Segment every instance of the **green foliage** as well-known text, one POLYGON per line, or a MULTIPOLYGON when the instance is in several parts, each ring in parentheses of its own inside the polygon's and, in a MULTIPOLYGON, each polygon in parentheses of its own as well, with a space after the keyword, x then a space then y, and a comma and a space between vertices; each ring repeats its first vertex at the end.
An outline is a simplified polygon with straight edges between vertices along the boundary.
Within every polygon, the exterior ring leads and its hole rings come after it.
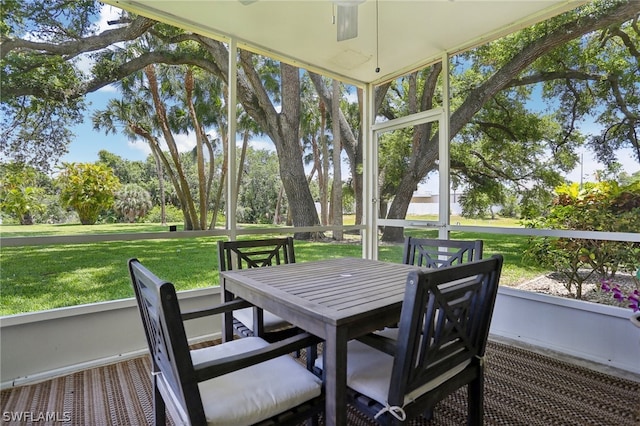
POLYGON ((44 189, 37 186, 37 173, 35 169, 20 163, 9 163, 0 166, 0 211, 4 214, 14 218, 22 225, 32 225, 34 215, 45 210, 45 206, 42 201, 44 194, 44 189))
MULTIPOLYGON (((238 220, 244 223, 255 223, 268 224, 273 222, 277 200, 280 192, 281 184, 280 180, 274 177, 278 177, 278 159, 275 153, 265 150, 256 150, 249 147, 247 151, 240 191, 238 195, 238 203, 237 210, 238 220)), ((286 211, 283 205, 278 215, 283 215, 286 211)))
MULTIPOLYGON (((165 218, 167 223, 183 222, 184 218, 182 210, 170 204, 165 206, 165 218)), ((147 223, 162 223, 161 207, 155 204, 142 220, 142 222, 147 223)))
POLYGON ((552 204, 554 196, 552 192, 539 185, 534 185, 533 187, 523 191, 520 201, 520 217, 524 219, 531 219, 545 215, 552 204))
POLYGON ((60 198, 63 205, 71 207, 77 212, 81 222, 84 225, 94 224, 102 211, 109 208, 113 205, 115 191, 120 187, 120 182, 111 169, 102 164, 78 163, 64 163, 64 169, 57 179, 60 190, 60 198))
POLYGON ((356 195, 352 185, 352 180, 347 182, 343 183, 342 190, 342 198, 343 210, 344 214, 351 214, 355 212, 355 208, 356 204, 355 195, 356 195))
POLYGON ((59 195, 56 193, 46 193, 42 199, 44 209, 35 213, 33 216, 35 223, 44 224, 55 224, 76 223, 79 221, 77 213, 62 206, 60 203, 59 195))
MULTIPOLYGON (((527 222, 527 226, 538 228, 595 231, 624 232, 640 232, 640 182, 621 187, 614 180, 595 183, 587 183, 581 190, 578 184, 563 185, 555 189, 557 196, 548 214, 527 222)), ((577 299, 581 297, 582 283, 595 272, 603 279, 611 279, 619 269, 630 273, 636 270, 640 264, 640 243, 635 243, 574 238, 554 238, 546 237, 532 240, 525 254, 530 258, 535 258, 543 264, 552 267, 567 278, 567 287, 570 291, 575 287, 577 299)))
POLYGON ((410 129, 403 129, 383 134, 379 138, 379 173, 382 179, 381 193, 386 199, 390 199, 394 196, 411 159, 412 149, 412 137, 410 129))
POLYGON ((134 223, 139 218, 144 217, 152 206, 151 198, 149 192, 137 184, 126 184, 119 189, 116 193, 114 207, 117 213, 121 215, 130 223, 134 223))
MULTIPOLYGON (((67 128, 82 121, 82 112, 85 106, 83 98, 73 95, 82 86, 83 74, 70 59, 62 55, 43 54, 40 49, 19 48, 3 52, 0 80, 3 86, 1 125, 3 142, 0 146, 0 152, 7 158, 30 164, 42 170, 48 170, 67 149, 73 135, 67 128), (7 88, 12 94, 7 96, 7 88)), ((37 33, 40 42, 53 43, 74 40, 89 34, 93 28, 92 21, 97 15, 100 5, 96 2, 88 0, 69 2, 65 0, 38 1, 27 0, 23 1, 2 1, 2 22, 0 29, 4 51, 6 39, 21 38, 31 39, 37 33)))
POLYGON ((502 192, 503 188, 494 182, 493 186, 485 184, 483 189, 476 187, 472 187, 465 191, 463 195, 460 198, 460 202, 462 210, 462 216, 470 218, 479 218, 483 219, 489 216, 493 219, 495 217, 492 206, 498 203, 502 203, 503 197, 502 192))
POLYGON ((628 185, 630 185, 634 183, 640 183, 640 171, 638 171, 629 176, 627 173, 621 173, 619 177, 619 184, 623 186, 628 185))
MULTIPOLYGON (((121 82, 122 99, 112 99, 105 110, 97 111, 92 116, 94 129, 103 129, 107 134, 121 131, 132 140, 144 140, 161 163, 160 170, 156 169, 153 179, 148 172, 145 186, 155 201, 161 204, 168 200, 183 209, 184 221, 188 229, 204 229, 208 223, 207 211, 211 198, 214 176, 219 166, 215 157, 221 153, 215 143, 206 136, 201 140, 193 135, 191 141, 197 144, 191 153, 180 152, 175 140, 179 134, 196 135, 194 131, 212 127, 223 133, 226 125, 222 92, 222 81, 210 73, 183 65, 170 65, 156 64, 144 73, 137 71, 125 77, 121 82), (188 75, 192 76, 193 89, 189 98, 185 87, 185 80, 188 75), (164 138, 169 152, 160 151, 159 138, 164 138), (166 194, 160 190, 160 179, 167 183, 166 190, 173 192, 166 194), (159 99, 152 97, 151 93, 157 93, 159 99), (193 109, 197 121, 191 113, 193 109), (153 186, 147 183, 153 180, 153 186)), ((128 174, 136 168, 129 164, 125 166, 119 157, 103 153, 101 160, 112 166, 123 182, 133 182, 144 170, 141 163, 138 173, 128 174)), ((128 51, 105 53, 102 62, 108 57, 120 55, 119 62, 133 53, 150 49, 149 40, 138 40, 130 45, 128 51)), ((192 43, 178 44, 176 49, 194 55, 204 55, 199 46, 192 43)), ((170 30, 169 26, 163 26, 163 30, 170 30)), ((106 73, 113 72, 109 68, 106 73)))
POLYGON ((520 209, 517 197, 513 194, 507 194, 505 195, 503 203, 502 208, 499 213, 501 217, 518 218, 520 213, 520 209))
POLYGON ((141 184, 151 176, 147 170, 144 163, 140 161, 130 161, 105 150, 101 150, 98 152, 99 162, 102 163, 111 168, 114 174, 123 185, 128 184, 141 184))
MULTIPOLYGON (((551 189, 564 182, 562 174, 572 170, 578 158, 572 151, 583 141, 579 135, 565 137, 559 123, 553 118, 528 109, 526 103, 530 95, 526 89, 506 91, 498 95, 475 115, 474 119, 457 135, 451 146, 451 160, 454 185, 465 191, 462 200, 463 216, 480 217, 491 214, 490 205, 504 205, 509 194, 516 194, 523 200, 523 214, 531 214, 531 209, 540 204, 540 197, 551 199, 551 189), (549 151, 556 154, 550 156, 549 151)), ((465 79, 468 71, 461 76, 465 79)))

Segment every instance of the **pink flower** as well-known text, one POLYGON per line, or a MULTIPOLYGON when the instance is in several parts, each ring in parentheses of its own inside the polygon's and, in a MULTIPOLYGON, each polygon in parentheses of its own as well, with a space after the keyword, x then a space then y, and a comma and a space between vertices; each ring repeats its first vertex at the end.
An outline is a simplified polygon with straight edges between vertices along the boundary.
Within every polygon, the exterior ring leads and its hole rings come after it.
POLYGON ((603 280, 605 279, 601 280, 601 289, 606 292, 610 291, 611 289, 611 284, 612 284, 611 280, 603 280))
POLYGON ((640 293, 638 290, 634 290, 630 295, 629 293, 628 299, 631 303, 629 304, 629 308, 633 309, 634 312, 640 311, 640 293))
POLYGON ((614 299, 619 303, 624 303, 625 301, 629 301, 628 307, 632 309, 635 313, 636 312, 640 311, 640 291, 637 289, 627 295, 625 295, 619 287, 610 279, 601 279, 601 290, 605 292, 611 292, 614 299))

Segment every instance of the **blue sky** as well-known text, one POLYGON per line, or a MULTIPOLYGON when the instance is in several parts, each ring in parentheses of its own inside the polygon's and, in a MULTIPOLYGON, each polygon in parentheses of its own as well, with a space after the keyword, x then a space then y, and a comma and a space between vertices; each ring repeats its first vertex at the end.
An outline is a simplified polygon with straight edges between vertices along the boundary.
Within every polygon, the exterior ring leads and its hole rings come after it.
MULTIPOLYGON (((119 98, 119 93, 114 87, 108 86, 98 91, 88 94, 85 99, 89 107, 85 114, 84 122, 70 129, 76 136, 69 147, 69 153, 62 157, 63 162, 94 162, 98 160, 98 152, 103 149, 129 160, 145 160, 151 152, 147 144, 142 140, 131 141, 124 134, 120 133, 106 135, 103 131, 94 130, 91 117, 94 111, 105 109, 110 99, 119 98)), ((192 150, 195 145, 195 135, 175 135, 178 148, 181 152, 192 150)), ((269 141, 255 139, 251 144, 254 148, 266 148, 273 149, 273 144, 269 141)))
POLYGON ((101 91, 87 95, 86 99, 87 104, 91 103, 90 110, 85 113, 85 118, 83 123, 74 127, 71 129, 76 136, 69 147, 69 152, 61 160, 65 162, 94 162, 98 160, 98 152, 101 150, 106 150, 129 160, 144 160, 150 152, 148 147, 143 141, 133 142, 128 140, 127 137, 120 133, 107 135, 102 131, 94 130, 91 117, 93 111, 105 108, 109 99, 119 96, 115 90, 102 89, 101 91))

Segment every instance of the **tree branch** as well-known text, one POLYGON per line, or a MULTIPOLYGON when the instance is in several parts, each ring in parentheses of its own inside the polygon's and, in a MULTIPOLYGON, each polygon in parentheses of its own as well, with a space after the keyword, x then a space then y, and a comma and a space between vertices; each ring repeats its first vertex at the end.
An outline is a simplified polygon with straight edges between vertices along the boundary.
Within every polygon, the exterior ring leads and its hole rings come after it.
POLYGON ((137 17, 131 24, 121 28, 106 30, 99 34, 58 44, 46 42, 38 42, 17 38, 15 39, 7 38, 0 41, 0 59, 4 58, 8 53, 17 50, 30 50, 64 56, 68 58, 72 58, 82 53, 94 51, 106 48, 116 43, 132 40, 136 39, 149 30, 152 26, 156 24, 156 21, 143 17, 137 17))
POLYGON ((610 31, 612 35, 619 37, 627 48, 631 55, 635 57, 636 59, 640 59, 640 53, 631 39, 628 34, 624 32, 619 28, 611 28, 610 31))
POLYGON ((461 106, 452 114, 450 127, 451 137, 455 136, 476 112, 480 110, 485 103, 501 90, 505 88, 527 67, 544 54, 568 42, 588 33, 627 21, 634 18, 638 15, 638 6, 636 1, 630 1, 618 5, 604 15, 591 15, 572 21, 545 35, 524 48, 483 84, 472 90, 461 106))
POLYGON ((530 85, 543 82, 562 79, 567 80, 583 80, 598 81, 607 77, 597 74, 592 74, 576 70, 568 69, 566 70, 561 70, 549 72, 543 72, 529 75, 525 77, 511 80, 504 88, 507 88, 530 85))
POLYGON ((517 137, 512 130, 505 125, 498 123, 493 122, 475 121, 478 126, 486 131, 486 130, 491 129, 496 129, 501 131, 507 134, 511 140, 515 141, 519 139, 517 137))

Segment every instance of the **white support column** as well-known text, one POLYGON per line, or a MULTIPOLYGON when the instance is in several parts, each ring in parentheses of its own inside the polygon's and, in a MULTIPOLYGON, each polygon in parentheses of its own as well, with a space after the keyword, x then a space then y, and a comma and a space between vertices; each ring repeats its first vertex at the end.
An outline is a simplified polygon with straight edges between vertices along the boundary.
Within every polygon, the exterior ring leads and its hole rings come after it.
POLYGON ((378 259, 377 221, 378 217, 378 182, 377 178, 378 162, 378 146, 372 126, 374 118, 375 87, 371 84, 366 84, 363 90, 363 115, 362 119, 363 139, 363 219, 365 226, 362 237, 362 242, 363 258, 372 259, 378 259))
POLYGON ((440 120, 439 127, 439 222, 443 225, 439 229, 439 239, 449 239, 450 211, 450 109, 449 64, 449 55, 445 52, 442 57, 442 65, 443 119, 440 120))
POLYGON ((236 193, 237 170, 236 163, 236 133, 237 83, 237 44, 235 39, 231 39, 229 42, 228 74, 227 78, 228 84, 227 114, 228 121, 227 138, 228 142, 227 159, 228 168, 227 173, 226 198, 227 199, 226 212, 226 226, 229 231, 229 238, 235 241, 237 228, 236 217, 237 200, 236 193))

